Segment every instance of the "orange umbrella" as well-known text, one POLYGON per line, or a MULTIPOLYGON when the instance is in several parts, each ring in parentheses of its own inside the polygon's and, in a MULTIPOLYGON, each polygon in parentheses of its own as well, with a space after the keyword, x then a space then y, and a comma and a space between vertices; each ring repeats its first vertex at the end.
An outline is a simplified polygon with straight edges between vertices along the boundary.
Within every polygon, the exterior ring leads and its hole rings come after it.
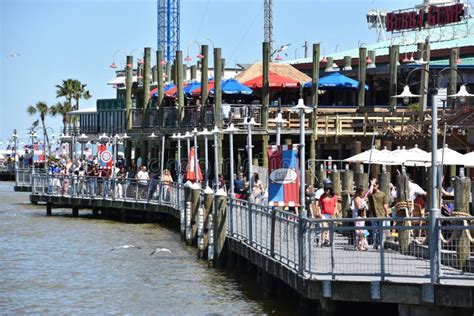
MULTIPOLYGON (((191 147, 187 166, 186 173, 186 178, 187 180, 196 182, 196 175, 195 168, 196 164, 195 159, 195 151, 194 147, 191 147)), ((202 182, 203 178, 199 163, 197 163, 197 177, 199 182, 202 182)))

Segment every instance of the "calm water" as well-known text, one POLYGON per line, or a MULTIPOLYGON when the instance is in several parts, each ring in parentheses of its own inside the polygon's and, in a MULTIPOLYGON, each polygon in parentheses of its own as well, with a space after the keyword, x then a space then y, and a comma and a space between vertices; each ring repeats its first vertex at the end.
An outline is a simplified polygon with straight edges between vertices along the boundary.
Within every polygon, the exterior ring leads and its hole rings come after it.
POLYGON ((262 299, 255 282, 247 282, 239 276, 208 268, 206 261, 196 260, 196 249, 184 246, 177 231, 157 224, 132 224, 87 218, 72 218, 70 210, 54 209, 52 218, 45 216, 45 206, 28 204, 28 193, 13 193, 13 182, 0 182, 0 314, 44 313, 83 314, 200 314, 277 314, 284 311, 274 306, 274 302, 262 299), (149 252, 158 247, 164 247, 172 250, 172 255, 162 253, 151 257, 149 252), (125 249, 110 251, 114 246, 133 244, 143 249, 125 249))

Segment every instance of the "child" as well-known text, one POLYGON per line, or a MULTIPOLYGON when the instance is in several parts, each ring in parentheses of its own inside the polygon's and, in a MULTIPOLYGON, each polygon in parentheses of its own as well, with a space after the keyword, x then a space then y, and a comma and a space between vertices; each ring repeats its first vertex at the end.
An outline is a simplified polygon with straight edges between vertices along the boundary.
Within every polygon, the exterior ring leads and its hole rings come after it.
MULTIPOLYGON (((367 230, 368 229, 364 229, 365 225, 365 220, 358 220, 355 222, 356 232, 355 230, 356 240, 356 250, 364 251, 368 251, 368 246, 367 237, 369 234, 367 230)), ((357 219, 365 219, 366 217, 366 212, 365 208, 361 208, 363 209, 359 209, 359 213, 357 219)))

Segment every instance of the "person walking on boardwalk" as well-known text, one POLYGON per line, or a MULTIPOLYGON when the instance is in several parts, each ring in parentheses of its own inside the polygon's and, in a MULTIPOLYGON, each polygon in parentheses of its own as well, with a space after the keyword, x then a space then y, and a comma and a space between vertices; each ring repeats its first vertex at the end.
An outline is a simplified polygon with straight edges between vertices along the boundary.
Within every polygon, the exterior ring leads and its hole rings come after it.
POLYGON ((382 228, 385 221, 381 219, 386 219, 388 216, 388 196, 382 191, 378 190, 378 183, 375 178, 371 180, 371 186, 369 190, 369 205, 370 217, 380 218, 380 220, 373 220, 372 224, 374 243, 374 249, 378 249, 380 245, 383 246, 384 236, 384 232, 382 228))
MULTIPOLYGON (((335 194, 333 189, 332 182, 328 180, 329 181, 324 181, 324 187, 323 185, 324 192, 321 196, 319 200, 319 208, 321 212, 322 219, 332 219, 337 209, 338 202, 338 198, 335 194)), ((331 243, 330 237, 328 235, 328 222, 323 222, 322 241, 322 246, 329 246, 331 243)))
POLYGON ((149 174, 147 170, 146 166, 142 165, 139 172, 137 173, 136 178, 137 181, 140 189, 139 191, 140 197, 142 200, 147 193, 148 180, 149 181, 150 179, 149 174))

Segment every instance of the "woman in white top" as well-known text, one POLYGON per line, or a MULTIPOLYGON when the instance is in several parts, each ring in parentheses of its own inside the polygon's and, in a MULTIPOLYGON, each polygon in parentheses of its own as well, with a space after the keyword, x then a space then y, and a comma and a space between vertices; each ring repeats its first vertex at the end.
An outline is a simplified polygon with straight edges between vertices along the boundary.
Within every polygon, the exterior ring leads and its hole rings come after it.
POLYGON ((363 187, 358 187, 356 190, 355 195, 353 201, 353 208, 352 206, 353 212, 352 217, 356 219, 359 215, 359 210, 363 209, 367 210, 368 208, 367 203, 365 199, 365 191, 363 187))

